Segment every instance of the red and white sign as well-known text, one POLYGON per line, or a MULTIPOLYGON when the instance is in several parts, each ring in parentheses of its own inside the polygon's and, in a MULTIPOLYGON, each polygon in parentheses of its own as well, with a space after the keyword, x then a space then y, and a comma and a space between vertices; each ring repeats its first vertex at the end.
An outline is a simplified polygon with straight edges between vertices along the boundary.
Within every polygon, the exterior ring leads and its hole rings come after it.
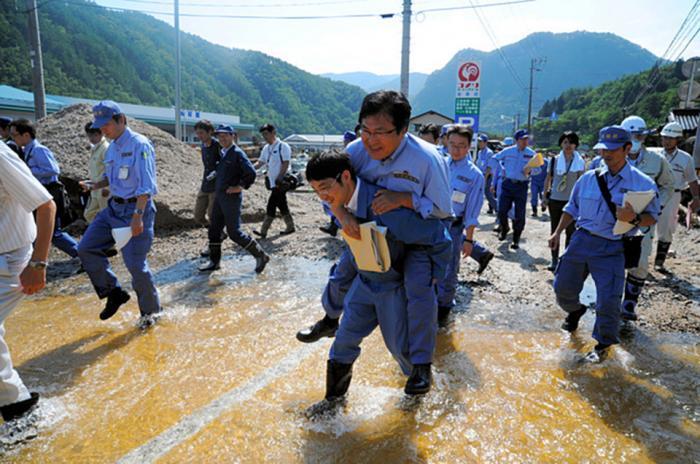
POLYGON ((469 61, 461 64, 458 68, 457 79, 456 98, 480 98, 480 88, 481 70, 480 63, 469 61))

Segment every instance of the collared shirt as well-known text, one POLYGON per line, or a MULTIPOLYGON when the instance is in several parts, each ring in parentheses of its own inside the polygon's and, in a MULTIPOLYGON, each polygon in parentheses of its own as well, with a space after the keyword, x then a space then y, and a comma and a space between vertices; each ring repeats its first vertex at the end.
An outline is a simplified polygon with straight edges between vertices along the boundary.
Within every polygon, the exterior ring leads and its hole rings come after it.
POLYGON ((211 172, 216 170, 216 167, 220 160, 221 156, 221 146, 216 138, 212 138, 209 146, 205 146, 202 142, 201 147, 201 157, 204 169, 203 172, 203 177, 200 189, 203 192, 210 193, 215 191, 215 179, 207 180, 207 176, 211 175, 211 172))
POLYGON ((666 205, 673 195, 673 190, 674 180, 671 167, 665 157, 654 151, 649 150, 643 145, 636 160, 628 159, 629 163, 651 178, 656 184, 658 188, 660 204, 662 209, 666 205))
POLYGON ((682 150, 676 148, 673 153, 669 153, 664 150, 664 153, 671 166, 674 177, 674 190, 683 190, 687 188, 689 183, 698 180, 694 166, 694 161, 690 154, 682 150))
POLYGON ((446 158, 439 154, 436 147, 408 133, 394 152, 387 158, 381 161, 372 159, 367 152, 361 139, 354 141, 345 148, 358 177, 387 190, 412 193, 413 208, 425 218, 433 217, 441 219, 453 216, 452 212, 449 185, 449 171, 446 158))
POLYGON ((93 147, 92 147, 88 165, 88 176, 91 181, 98 182, 103 179, 105 171, 105 155, 109 145, 109 143, 105 137, 100 142, 93 147))
POLYGON ((152 197, 157 194, 155 151, 149 140, 144 136, 132 131, 128 126, 122 135, 111 143, 105 155, 105 176, 109 181, 110 190, 113 196, 128 199, 147 194, 152 197))
POLYGON ((531 148, 527 147, 522 151, 518 149, 517 144, 506 148, 494 156, 495 159, 502 161, 505 169, 505 177, 512 180, 523 181, 528 179, 523 172, 523 170, 532 157, 535 156, 535 152, 531 148))
POLYGON ((480 170, 466 156, 464 159, 457 161, 450 159, 449 163, 452 206, 456 217, 463 219, 464 228, 478 225, 478 217, 483 204, 484 177, 480 170))
POLYGON ((58 181, 58 177, 60 170, 57 162, 52 152, 46 147, 34 139, 24 147, 24 159, 33 175, 37 178, 41 184, 46 185, 58 181))
POLYGON ((25 163, 5 143, 0 141, 0 254, 9 252, 32 244, 36 238, 37 231, 32 211, 53 198, 33 175, 25 163))
POLYGON ((361 180, 358 178, 356 178, 356 184, 353 193, 349 202, 345 205, 349 212, 356 216, 358 209, 358 200, 360 188, 361 180))
MULTIPOLYGON (((603 197, 596 179, 597 171, 587 171, 576 183, 564 211, 573 217, 578 227, 584 228, 593 234, 611 240, 619 240, 623 237, 612 233, 616 221, 603 197)), ((653 191, 658 193, 646 207, 643 212, 657 219, 660 211, 660 205, 657 186, 650 178, 637 169, 626 163, 624 167, 613 177, 606 166, 601 169, 611 195, 612 202, 619 207, 623 206, 623 197, 626 192, 632 192, 653 191)), ((633 235, 637 232, 638 228, 634 228, 624 235, 633 235)))
POLYGON ((230 147, 221 149, 221 158, 216 168, 215 187, 215 192, 224 192, 230 187, 235 187, 239 186, 246 188, 242 183, 242 178, 244 174, 243 167, 244 163, 248 165, 250 171, 255 171, 250 161, 242 150, 233 143, 230 147))
POLYGON ((267 144, 263 147, 259 161, 263 163, 267 164, 267 178, 269 179, 270 187, 274 187, 277 178, 279 177, 283 161, 290 161, 292 152, 291 147, 286 143, 277 138, 273 144, 267 144))
POLYGON ((479 151, 477 155, 477 160, 476 165, 484 175, 486 175, 487 169, 491 167, 489 162, 494 155, 493 151, 490 148, 486 147, 479 151))

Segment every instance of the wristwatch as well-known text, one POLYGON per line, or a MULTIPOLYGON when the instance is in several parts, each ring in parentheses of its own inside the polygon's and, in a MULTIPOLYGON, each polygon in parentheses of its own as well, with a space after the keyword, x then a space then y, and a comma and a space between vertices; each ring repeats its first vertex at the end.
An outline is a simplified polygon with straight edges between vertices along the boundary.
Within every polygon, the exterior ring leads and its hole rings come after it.
POLYGON ((138 215, 140 216, 144 214, 144 210, 142 209, 137 209, 139 208, 135 209, 133 214, 138 215))
POLYGON ((642 219, 640 214, 636 213, 635 217, 631 223, 632 225, 637 226, 641 223, 642 219))
POLYGON ((46 269, 48 265, 48 261, 34 260, 30 260, 28 266, 37 269, 46 269))

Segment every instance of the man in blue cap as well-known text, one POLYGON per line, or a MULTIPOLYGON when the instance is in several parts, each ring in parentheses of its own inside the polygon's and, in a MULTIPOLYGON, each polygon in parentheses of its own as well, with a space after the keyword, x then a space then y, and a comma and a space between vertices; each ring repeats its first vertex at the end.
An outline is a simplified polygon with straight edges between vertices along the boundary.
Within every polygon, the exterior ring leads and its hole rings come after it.
POLYGON ((509 231, 508 213, 513 204, 515 207, 515 219, 513 223, 513 238, 512 249, 518 249, 520 238, 526 222, 526 208, 530 168, 526 165, 535 156, 535 152, 528 146, 529 135, 527 130, 521 129, 514 133, 515 145, 508 147, 493 157, 494 160, 502 162, 505 172, 498 204, 498 217, 500 225, 499 240, 505 240, 509 231))
POLYGON ((59 182, 60 169, 53 153, 48 148, 37 141, 35 124, 26 119, 18 119, 10 122, 10 132, 15 143, 23 150, 25 162, 34 176, 52 195, 56 206, 56 214, 52 244, 72 258, 78 257, 78 244, 75 239, 61 229, 61 218, 65 216, 65 192, 63 184, 59 182))
POLYGON ((596 288, 596 319, 592 335, 598 345, 583 359, 589 362, 600 362, 607 357, 611 345, 619 343, 618 338, 622 299, 625 283, 625 267, 636 263, 626 263, 623 236, 612 231, 617 220, 634 225, 624 236, 635 236, 640 228, 652 226, 656 223, 660 210, 657 186, 651 179, 628 163, 626 157, 632 145, 629 132, 623 126, 609 126, 600 130, 598 144, 593 148, 601 151, 605 165, 594 171, 588 171, 577 181, 557 227, 549 240, 550 249, 556 249, 559 245, 561 233, 575 220, 578 227, 560 260, 553 283, 558 305, 568 314, 561 328, 571 333, 577 329, 580 319, 586 311, 586 307, 580 303, 579 296, 588 275, 592 275, 596 288), (629 203, 622 204, 625 192, 653 191, 657 193, 641 213, 637 214, 629 203))
POLYGON ((24 160, 23 152, 17 145, 12 138, 10 134, 10 125, 13 120, 11 117, 0 117, 0 139, 20 157, 20 159, 24 160))
POLYGON ((484 176, 485 180, 484 185, 484 192, 488 205, 488 214, 493 214, 497 209, 497 202, 495 196, 490 187, 492 178, 491 165, 491 159, 494 155, 493 151, 488 146, 488 135, 483 133, 478 135, 478 148, 476 165, 480 170, 484 176))
POLYGON ((92 126, 100 129, 105 136, 112 141, 105 155, 105 173, 103 179, 96 183, 85 181, 81 183, 85 190, 95 191, 109 186, 111 194, 108 207, 99 212, 86 231, 78 248, 83 267, 88 274, 99 298, 108 299, 99 319, 105 320, 111 318, 131 297, 121 286, 112 270, 104 250, 116 245, 111 230, 129 227, 131 236, 121 250, 124 263, 132 278, 132 286, 137 295, 140 314, 139 327, 144 329, 154 324, 161 309, 159 297, 152 274, 146 260, 153 241, 156 210, 153 199, 157 193, 155 152, 151 143, 146 137, 131 130, 127 125, 127 117, 114 101, 104 100, 93 107, 94 122, 92 126))
POLYGON ((256 260, 255 272, 261 274, 270 258, 256 241, 241 230, 241 214, 243 195, 242 191, 249 188, 254 182, 256 177, 255 168, 242 150, 234 144, 235 130, 229 125, 219 125, 215 132, 221 146, 221 158, 216 167, 214 204, 208 232, 209 244, 209 261, 198 269, 202 272, 210 272, 220 268, 222 239, 224 226, 229 238, 251 254, 256 260))

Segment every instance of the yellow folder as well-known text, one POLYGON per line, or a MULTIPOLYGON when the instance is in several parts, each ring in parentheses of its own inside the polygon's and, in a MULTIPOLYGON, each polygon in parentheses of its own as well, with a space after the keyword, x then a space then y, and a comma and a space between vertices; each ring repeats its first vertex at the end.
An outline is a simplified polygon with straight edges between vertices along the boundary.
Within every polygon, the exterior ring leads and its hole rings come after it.
POLYGON ((341 235, 349 246, 359 270, 381 273, 386 272, 391 268, 391 259, 388 244, 386 238, 387 227, 377 226, 375 221, 360 224, 360 231, 361 239, 358 240, 348 236, 345 232, 341 230, 341 235))
POLYGON ((537 168, 542 166, 545 164, 544 159, 541 153, 538 153, 530 159, 526 166, 532 168, 537 168))

